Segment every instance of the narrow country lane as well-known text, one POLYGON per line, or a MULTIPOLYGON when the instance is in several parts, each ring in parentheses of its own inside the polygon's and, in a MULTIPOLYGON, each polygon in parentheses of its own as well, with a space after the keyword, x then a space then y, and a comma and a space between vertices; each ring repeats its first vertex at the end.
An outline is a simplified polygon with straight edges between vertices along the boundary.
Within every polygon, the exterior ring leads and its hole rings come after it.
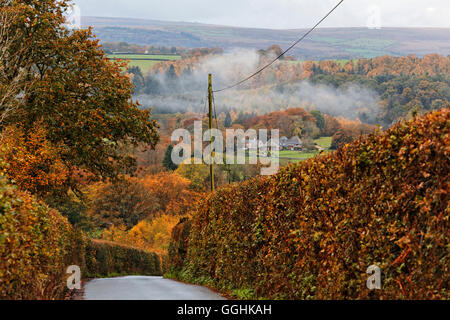
POLYGON ((84 299, 89 300, 226 300, 222 296, 202 286, 190 285, 160 277, 150 276, 128 276, 114 278, 96 279, 89 281, 85 286, 85 290, 84 299))

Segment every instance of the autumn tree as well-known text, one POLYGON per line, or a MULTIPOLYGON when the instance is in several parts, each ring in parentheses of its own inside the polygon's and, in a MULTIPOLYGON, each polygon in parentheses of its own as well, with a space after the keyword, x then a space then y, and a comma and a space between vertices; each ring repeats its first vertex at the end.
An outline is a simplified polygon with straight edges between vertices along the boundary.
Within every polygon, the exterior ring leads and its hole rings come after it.
POLYGON ((161 253, 166 253, 170 242, 172 230, 181 218, 169 215, 164 215, 151 219, 142 220, 127 233, 125 240, 127 244, 135 246, 139 248, 155 251, 161 253))
POLYGON ((330 148, 335 150, 355 140, 362 135, 366 135, 373 132, 377 128, 371 125, 365 124, 358 120, 351 120, 340 118, 338 121, 340 125, 340 129, 333 135, 331 147, 330 148))
POLYGON ((330 149, 335 150, 353 141, 355 138, 352 134, 351 130, 347 128, 341 128, 333 135, 332 142, 330 149))
POLYGON ((67 181, 72 179, 81 185, 89 183, 90 175, 88 172, 80 170, 72 173, 72 177, 68 177, 70 173, 62 160, 59 156, 59 151, 56 146, 50 143, 47 139, 47 130, 39 123, 38 122, 26 136, 23 129, 19 126, 11 125, 5 128, 2 133, 2 140, 0 146, 0 156, 4 161, 0 161, 0 171, 5 172, 20 190, 29 192, 33 194, 52 208, 57 209, 62 215, 66 216, 71 224, 81 228, 86 231, 90 231, 92 227, 90 219, 86 214, 86 209, 83 194, 72 191, 66 193, 67 181))
POLYGON ((270 46, 267 50, 267 51, 272 53, 276 56, 280 56, 283 52, 283 51, 280 46, 275 44, 275 45, 270 46))
POLYGON ((145 176, 142 180, 142 184, 147 191, 151 194, 154 199, 152 211, 156 213, 163 213, 173 215, 184 215, 188 210, 199 198, 199 193, 194 191, 189 180, 176 173, 163 172, 157 174, 145 176))
POLYGON ((63 188, 68 177, 68 172, 63 162, 59 157, 59 150, 46 139, 47 133, 46 129, 37 122, 36 125, 26 134, 22 128, 11 125, 3 130, 3 137, 1 147, 1 156, 4 160, 4 170, 7 171, 9 178, 13 180, 21 190, 25 190, 30 192, 43 198, 56 189, 63 188))
POLYGON ((97 227, 104 228, 108 228, 112 225, 118 226, 123 225, 129 230, 140 221, 144 219, 150 219, 162 215, 171 215, 173 216, 184 215, 188 210, 199 198, 200 194, 192 189, 190 181, 182 177, 176 173, 163 172, 163 173, 148 175, 142 178, 138 178, 125 176, 114 183, 104 183, 100 182, 94 185, 89 188, 89 204, 88 213, 93 219, 97 227))
MULTIPOLYGON (((71 1, 65 0, 24 1, 8 0, 0 3, 0 18, 7 22, 8 27, 2 27, 0 43, 3 58, 0 62, 0 77, 2 77, 0 92, 0 101, 10 101, 20 97, 14 111, 3 117, 8 107, 0 106, 3 119, 2 127, 19 124, 24 133, 24 137, 28 137, 37 123, 46 128, 46 139, 57 150, 59 158, 70 174, 80 168, 88 170, 97 178, 115 178, 121 172, 134 171, 135 159, 128 151, 128 147, 142 145, 154 147, 158 141, 157 122, 150 119, 150 111, 139 109, 138 104, 131 100, 133 88, 129 76, 120 72, 125 63, 110 61, 100 47, 99 41, 95 39, 90 29, 69 31, 65 26, 64 13, 71 1), (19 88, 11 89, 15 84, 19 88)), ((67 188, 74 185, 71 179, 65 183, 67 188)))
POLYGON ((333 136, 341 127, 340 123, 338 122, 336 118, 332 117, 329 115, 325 114, 324 117, 325 121, 325 125, 322 131, 322 134, 325 136, 333 136))
POLYGON ((89 203, 88 213, 92 218, 96 226, 100 228, 107 228, 112 225, 118 226, 123 225, 129 230, 140 221, 154 213, 154 198, 142 184, 140 180, 136 178, 127 177, 123 177, 114 183, 99 183, 90 187, 89 195, 91 199, 89 203))

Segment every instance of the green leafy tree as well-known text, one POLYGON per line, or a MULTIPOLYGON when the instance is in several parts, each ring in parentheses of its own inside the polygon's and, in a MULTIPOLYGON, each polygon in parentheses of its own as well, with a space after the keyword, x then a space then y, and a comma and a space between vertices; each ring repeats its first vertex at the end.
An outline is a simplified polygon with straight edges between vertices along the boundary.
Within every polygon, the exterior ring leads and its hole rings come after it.
POLYGON ((316 126, 320 129, 321 133, 325 127, 325 118, 323 114, 318 110, 313 110, 309 112, 313 115, 316 120, 316 126))
POLYGON ((142 91, 145 86, 145 80, 141 70, 138 66, 133 66, 128 69, 128 72, 133 75, 132 81, 135 89, 135 92, 138 93, 142 91))
POLYGON ((232 120, 231 116, 229 112, 227 112, 226 115, 224 122, 224 126, 227 128, 231 126, 232 122, 232 120))
POLYGON ((145 78, 145 85, 143 89, 144 93, 152 95, 151 94, 157 95, 160 94, 162 90, 161 85, 157 77, 151 74, 148 74, 145 78))
POLYGON ((177 169, 178 167, 172 160, 172 156, 173 146, 171 145, 169 145, 165 153, 165 155, 163 161, 163 166, 167 169, 173 171, 177 169))

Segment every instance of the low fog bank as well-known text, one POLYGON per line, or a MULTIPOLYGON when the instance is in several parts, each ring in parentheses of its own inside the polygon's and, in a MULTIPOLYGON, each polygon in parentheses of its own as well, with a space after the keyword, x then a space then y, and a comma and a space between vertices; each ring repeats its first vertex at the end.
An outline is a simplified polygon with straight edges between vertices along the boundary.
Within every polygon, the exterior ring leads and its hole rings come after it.
MULTIPOLYGON (((277 62, 276 64, 251 80, 235 89, 223 91, 215 94, 215 105, 218 113, 231 109, 246 112, 256 112, 260 114, 293 107, 304 107, 308 109, 316 109, 333 116, 341 116, 351 119, 359 118, 364 122, 374 122, 379 111, 378 104, 379 98, 376 92, 356 84, 352 84, 337 88, 321 84, 313 84, 307 80, 292 80, 279 83, 275 77, 275 72, 281 72, 285 70, 279 64, 288 62, 277 62), (255 85, 260 87, 251 90, 255 85)), ((243 79, 252 73, 273 57, 269 56, 261 57, 258 52, 239 49, 231 52, 209 57, 184 71, 181 75, 175 76, 168 71, 164 74, 156 73, 151 75, 154 85, 158 88, 154 93, 136 95, 135 98, 145 107, 152 107, 154 113, 201 112, 205 110, 207 95, 207 81, 209 72, 213 75, 213 88, 217 90, 243 79)), ((278 75, 285 78, 291 75, 278 75)))

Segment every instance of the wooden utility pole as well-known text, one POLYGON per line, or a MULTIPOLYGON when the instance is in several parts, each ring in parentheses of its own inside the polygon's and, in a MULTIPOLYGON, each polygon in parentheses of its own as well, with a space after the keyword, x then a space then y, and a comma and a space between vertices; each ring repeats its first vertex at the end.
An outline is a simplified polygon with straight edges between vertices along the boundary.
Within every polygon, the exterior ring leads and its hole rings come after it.
MULTIPOLYGON (((212 109, 213 104, 212 97, 212 76, 213 75, 209 74, 208 81, 208 91, 209 111, 209 120, 210 138, 211 146, 213 142, 212 139, 212 131, 211 131, 213 126, 212 109)), ((211 147, 210 160, 210 176, 211 190, 213 193, 214 189, 214 179, 213 158, 213 150, 211 147)))

